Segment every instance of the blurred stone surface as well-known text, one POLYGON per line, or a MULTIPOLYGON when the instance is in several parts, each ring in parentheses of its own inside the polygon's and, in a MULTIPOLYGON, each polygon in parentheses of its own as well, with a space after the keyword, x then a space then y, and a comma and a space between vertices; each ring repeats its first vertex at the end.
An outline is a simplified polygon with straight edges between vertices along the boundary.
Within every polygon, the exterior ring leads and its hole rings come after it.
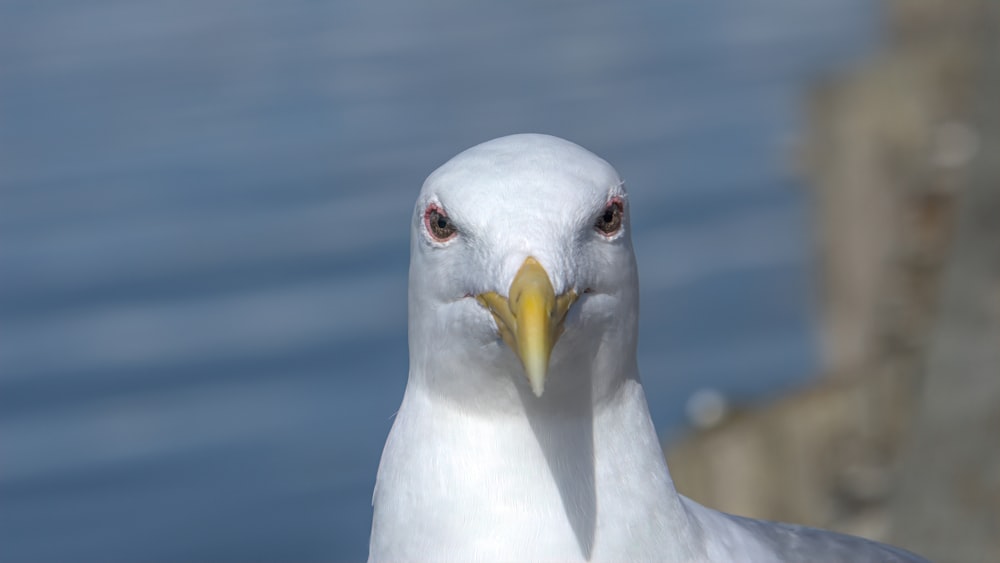
POLYGON ((802 158, 813 189, 819 262, 819 290, 825 372, 815 386, 759 409, 733 413, 717 426, 692 435, 668 449, 668 461, 679 490, 707 505, 739 514, 824 527, 895 543, 941 561, 1000 561, 1000 39, 1000 4, 986 0, 892 0, 888 2, 889 45, 860 68, 819 85, 810 103, 808 141, 802 158))
POLYGON ((1000 5, 991 1, 982 24, 989 32, 972 38, 982 44, 982 71, 977 78, 976 126, 984 132, 979 149, 969 162, 969 173, 959 207, 954 244, 944 278, 939 311, 922 370, 924 379, 912 437, 903 455, 897 492, 890 501, 893 540, 912 546, 933 559, 943 561, 1000 561, 1000 5))

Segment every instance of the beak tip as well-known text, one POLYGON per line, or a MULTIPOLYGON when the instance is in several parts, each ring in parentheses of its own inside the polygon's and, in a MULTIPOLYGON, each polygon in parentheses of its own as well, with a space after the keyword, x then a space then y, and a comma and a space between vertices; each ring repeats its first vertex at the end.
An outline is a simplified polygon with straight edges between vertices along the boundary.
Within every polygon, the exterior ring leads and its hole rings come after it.
POLYGON ((536 397, 540 397, 543 393, 545 385, 548 368, 548 354, 532 354, 525 350, 521 355, 526 377, 532 390, 536 397))
POLYGON ((535 396, 540 398, 544 391, 544 380, 531 380, 531 386, 532 390, 535 396))

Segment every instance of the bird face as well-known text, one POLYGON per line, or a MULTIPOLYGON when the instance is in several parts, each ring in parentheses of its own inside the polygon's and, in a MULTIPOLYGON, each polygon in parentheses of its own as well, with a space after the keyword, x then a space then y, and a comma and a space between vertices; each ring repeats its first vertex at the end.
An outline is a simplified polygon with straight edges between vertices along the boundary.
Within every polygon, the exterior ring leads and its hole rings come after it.
POLYGON ((637 307, 636 267, 630 239, 627 196, 622 182, 612 167, 585 149, 563 140, 541 135, 517 135, 488 142, 461 153, 432 174, 425 183, 415 206, 411 249, 410 292, 411 361, 439 365, 435 371, 446 385, 462 389, 463 381, 516 374, 517 385, 526 385, 537 396, 542 396, 548 380, 557 377, 570 386, 574 366, 588 358, 593 365, 599 351, 634 330, 637 307), (560 340, 575 339, 594 357, 573 359, 560 353, 560 340), (433 357, 438 342, 458 351, 447 358, 433 357))

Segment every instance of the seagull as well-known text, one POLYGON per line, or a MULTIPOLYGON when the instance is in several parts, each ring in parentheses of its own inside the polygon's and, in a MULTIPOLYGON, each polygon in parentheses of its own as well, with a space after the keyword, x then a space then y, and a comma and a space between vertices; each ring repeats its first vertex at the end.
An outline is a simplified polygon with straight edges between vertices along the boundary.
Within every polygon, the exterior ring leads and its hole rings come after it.
POLYGON ((679 494, 672 481, 649 412, 636 361, 639 303, 637 266, 631 242, 630 201, 623 182, 611 164, 572 142, 544 134, 518 134, 488 141, 462 152, 433 172, 423 184, 412 217, 408 301, 410 369, 404 396, 383 451, 374 492, 369 561, 924 561, 910 552, 859 538, 800 526, 749 519, 714 511, 679 494))

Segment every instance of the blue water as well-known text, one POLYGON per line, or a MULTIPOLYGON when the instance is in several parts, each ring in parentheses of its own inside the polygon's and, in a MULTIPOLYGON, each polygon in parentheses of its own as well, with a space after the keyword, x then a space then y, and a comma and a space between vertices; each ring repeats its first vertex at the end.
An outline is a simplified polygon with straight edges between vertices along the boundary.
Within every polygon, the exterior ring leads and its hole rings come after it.
POLYGON ((759 0, 505 3, 137 0, 19 1, 0 5, 0 561, 216 561, 357 560, 366 556, 372 487, 380 451, 404 386, 407 367, 405 303, 409 213, 424 176, 471 144, 513 132, 544 132, 570 138, 615 164, 630 186, 643 301, 641 365, 656 423, 666 434, 684 424, 683 403, 697 388, 715 387, 737 402, 760 400, 804 381, 817 371, 808 193, 790 170, 805 89, 814 79, 862 55, 874 41, 877 16, 864 0, 759 0))

